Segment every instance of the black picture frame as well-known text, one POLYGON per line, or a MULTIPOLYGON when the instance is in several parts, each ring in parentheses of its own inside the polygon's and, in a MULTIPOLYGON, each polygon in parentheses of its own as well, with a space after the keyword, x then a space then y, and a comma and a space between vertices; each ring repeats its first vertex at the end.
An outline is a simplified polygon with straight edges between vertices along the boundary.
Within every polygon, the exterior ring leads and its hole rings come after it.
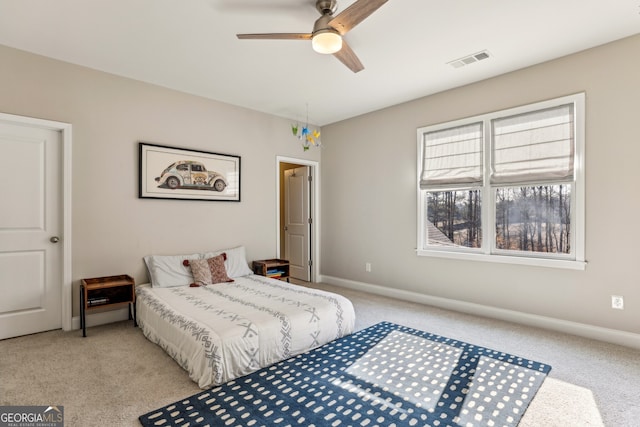
POLYGON ((241 178, 241 157, 236 155, 224 154, 199 150, 174 147, 143 142, 139 142, 139 198, 214 201, 221 201, 240 202, 241 178))

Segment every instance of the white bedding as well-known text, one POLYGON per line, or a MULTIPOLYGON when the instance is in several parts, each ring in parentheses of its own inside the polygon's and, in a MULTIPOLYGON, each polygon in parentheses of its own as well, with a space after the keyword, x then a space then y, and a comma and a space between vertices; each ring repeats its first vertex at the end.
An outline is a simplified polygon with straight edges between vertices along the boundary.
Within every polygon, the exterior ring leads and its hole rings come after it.
POLYGON ((158 344, 188 372, 191 378, 202 388, 219 385, 238 377, 319 346, 353 332, 355 321, 353 306, 345 297, 325 291, 307 288, 256 275, 250 275, 235 278, 235 282, 197 287, 184 286, 167 288, 155 288, 148 285, 139 285, 136 290, 137 321, 145 336, 151 341, 158 344))

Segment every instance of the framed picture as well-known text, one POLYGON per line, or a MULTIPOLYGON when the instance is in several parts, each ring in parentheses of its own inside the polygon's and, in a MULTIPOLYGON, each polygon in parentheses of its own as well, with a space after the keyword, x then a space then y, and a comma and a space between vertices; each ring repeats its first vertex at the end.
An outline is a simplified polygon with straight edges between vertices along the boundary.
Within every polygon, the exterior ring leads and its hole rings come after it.
POLYGON ((172 199, 218 201, 240 201, 240 156, 230 155, 158 145, 139 142, 139 198, 172 199))

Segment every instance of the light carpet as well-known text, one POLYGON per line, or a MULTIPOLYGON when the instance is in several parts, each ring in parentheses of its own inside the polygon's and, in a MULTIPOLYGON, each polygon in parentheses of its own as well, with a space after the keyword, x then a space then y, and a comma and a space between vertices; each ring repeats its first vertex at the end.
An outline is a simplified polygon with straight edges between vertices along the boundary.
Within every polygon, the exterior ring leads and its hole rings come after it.
MULTIPOLYGON (((65 427, 141 426, 138 417, 142 414, 201 391, 184 370, 159 347, 146 339, 139 328, 134 328, 131 320, 89 328, 87 338, 82 338, 82 331, 54 331, 0 341, 0 405, 64 405, 65 427)), ((361 330, 385 320, 515 354, 519 354, 548 363, 553 367, 522 419, 518 427, 637 427, 640 416, 640 351, 634 349, 512 323, 469 315, 324 284, 308 285, 342 294, 353 302, 356 312, 356 329, 361 330)))

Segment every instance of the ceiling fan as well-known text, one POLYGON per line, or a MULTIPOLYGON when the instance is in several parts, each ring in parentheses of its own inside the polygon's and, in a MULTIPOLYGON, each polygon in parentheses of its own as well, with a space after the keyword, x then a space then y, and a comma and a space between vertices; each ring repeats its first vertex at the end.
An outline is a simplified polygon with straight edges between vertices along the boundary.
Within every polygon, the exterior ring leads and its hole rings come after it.
POLYGON ((316 8, 322 16, 315 22, 312 33, 283 33, 249 34, 237 34, 238 39, 278 39, 301 40, 311 40, 313 49, 317 52, 325 54, 332 54, 345 65, 355 73, 362 71, 364 67, 356 55, 343 38, 344 35, 382 6, 387 0, 358 0, 335 17, 333 15, 337 9, 337 0, 316 0, 316 8))

